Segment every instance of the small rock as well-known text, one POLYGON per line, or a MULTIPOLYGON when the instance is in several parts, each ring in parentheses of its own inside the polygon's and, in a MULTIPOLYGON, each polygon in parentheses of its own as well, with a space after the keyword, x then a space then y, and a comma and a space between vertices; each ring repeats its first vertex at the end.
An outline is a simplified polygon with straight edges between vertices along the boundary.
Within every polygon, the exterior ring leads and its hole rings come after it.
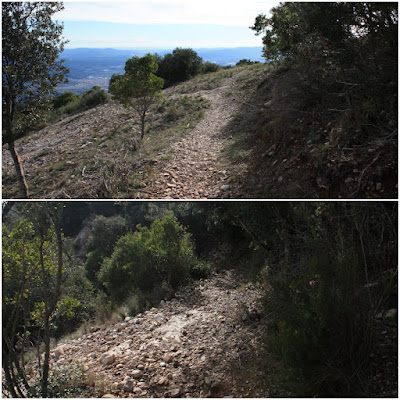
POLYGON ((279 176, 278 181, 278 182, 282 182, 284 178, 282 177, 284 176, 279 176))
POLYGON ((165 367, 166 365, 167 364, 163 361, 161 362, 160 363, 160 367, 165 367))
POLYGON ((389 310, 385 313, 385 318, 388 319, 395 319, 397 316, 397 309, 395 308, 393 308, 389 310))
POLYGON ((226 184, 220 187, 222 188, 220 188, 222 191, 226 191, 230 189, 230 185, 226 184))
POLYGON ((116 357, 115 353, 111 352, 107 352, 103 354, 100 359, 100 363, 103 365, 109 365, 115 362, 116 357))
POLYGON ((114 394, 108 393, 106 394, 105 394, 101 397, 104 398, 116 398, 116 396, 112 395, 114 394))
POLYGON ((126 392, 132 392, 134 383, 133 380, 129 380, 131 379, 127 380, 126 380, 123 385, 123 390, 126 392))
POLYGON ((163 385, 167 382, 169 381, 164 377, 160 377, 162 378, 159 378, 158 383, 159 385, 163 385))
POLYGON ((350 184, 355 180, 351 177, 347 177, 345 180, 345 184, 350 184))
POLYGON ((171 398, 177 398, 181 396, 181 389, 179 388, 173 388, 172 390, 171 388, 170 394, 171 398))
POLYGON ((143 375, 143 372, 141 370, 137 369, 132 371, 131 376, 136 379, 140 379, 143 375))
POLYGON ((168 353, 163 356, 163 361, 167 363, 170 363, 173 359, 174 358, 172 354, 168 353))
POLYGON ((57 359, 62 355, 64 355, 64 350, 65 346, 61 346, 57 347, 54 351, 54 355, 57 359))
POLYGON ((138 387, 136 387, 133 389, 133 393, 135 393, 137 395, 142 395, 143 393, 142 389, 138 387))
POLYGON ((382 183, 380 182, 379 181, 376 185, 376 190, 378 191, 382 190, 382 183))

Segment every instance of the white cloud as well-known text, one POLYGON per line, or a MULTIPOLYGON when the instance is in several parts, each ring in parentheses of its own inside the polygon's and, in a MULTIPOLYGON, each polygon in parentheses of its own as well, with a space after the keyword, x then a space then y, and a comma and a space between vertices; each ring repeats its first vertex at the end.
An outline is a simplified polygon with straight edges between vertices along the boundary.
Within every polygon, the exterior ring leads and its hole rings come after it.
POLYGON ((243 0, 238 1, 230 0, 131 0, 114 2, 108 1, 74 1, 64 2, 65 10, 57 14, 57 19, 68 21, 97 21, 142 24, 210 24, 232 26, 249 26, 253 24, 257 15, 261 13, 268 13, 271 8, 280 2, 277 1, 243 0))

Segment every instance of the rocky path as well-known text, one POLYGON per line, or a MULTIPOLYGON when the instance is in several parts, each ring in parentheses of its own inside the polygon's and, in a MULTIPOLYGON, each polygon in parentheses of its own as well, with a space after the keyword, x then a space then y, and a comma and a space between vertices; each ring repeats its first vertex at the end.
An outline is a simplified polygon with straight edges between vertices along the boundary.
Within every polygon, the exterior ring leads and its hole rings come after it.
POLYGON ((173 160, 156 173, 153 182, 138 194, 137 198, 177 198, 181 199, 188 198, 228 198, 233 197, 234 191, 232 185, 227 182, 229 177, 226 170, 219 165, 218 158, 226 135, 224 129, 230 121, 237 106, 226 94, 233 87, 233 78, 227 80, 225 85, 209 90, 205 90, 195 93, 196 96, 201 96, 209 100, 211 105, 202 121, 183 139, 177 142, 172 146, 173 160))
POLYGON ((184 288, 170 301, 162 301, 159 306, 135 317, 126 317, 125 321, 106 327, 91 327, 89 333, 60 345, 52 352, 51 361, 54 368, 73 363, 81 363, 86 374, 94 375, 97 383, 102 382, 103 388, 95 396, 115 397, 266 397, 272 394, 264 386, 266 381, 260 377, 265 373, 265 367, 260 365, 264 324, 260 323, 258 313, 260 293, 253 285, 241 284, 231 271, 225 271, 184 288))

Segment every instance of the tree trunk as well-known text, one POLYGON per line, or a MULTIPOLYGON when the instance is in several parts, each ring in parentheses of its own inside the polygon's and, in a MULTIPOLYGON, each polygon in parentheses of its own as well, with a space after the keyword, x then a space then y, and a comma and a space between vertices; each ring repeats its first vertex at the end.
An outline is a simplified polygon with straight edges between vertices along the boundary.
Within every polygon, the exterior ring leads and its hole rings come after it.
POLYGON ((15 149, 14 142, 9 142, 8 145, 11 156, 14 162, 15 170, 16 171, 18 184, 21 196, 21 198, 29 198, 28 187, 25 178, 20 158, 17 153, 15 149))
POLYGON ((44 358, 42 374, 42 383, 41 381, 42 390, 41 397, 46 398, 48 397, 48 383, 49 367, 50 345, 50 331, 49 316, 46 315, 45 318, 46 320, 44 326, 44 343, 45 345, 44 358))
POLYGON ((145 130, 145 119, 146 113, 144 112, 141 116, 141 133, 140 140, 142 141, 144 136, 145 130))

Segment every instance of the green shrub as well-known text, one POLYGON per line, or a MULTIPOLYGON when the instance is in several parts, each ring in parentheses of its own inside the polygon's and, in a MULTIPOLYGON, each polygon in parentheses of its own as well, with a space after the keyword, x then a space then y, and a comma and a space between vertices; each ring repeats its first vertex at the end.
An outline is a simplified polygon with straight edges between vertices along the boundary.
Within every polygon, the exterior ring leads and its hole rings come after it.
POLYGON ((87 108, 92 108, 96 106, 104 103, 111 98, 110 97, 110 96, 105 90, 98 86, 94 86, 92 89, 84 93, 80 102, 80 105, 82 109, 87 108))
POLYGON ((355 373, 361 378, 368 359, 369 349, 371 341, 371 332, 365 328, 369 323, 369 301, 366 290, 360 290, 360 265, 357 254, 350 250, 335 259, 329 256, 329 251, 322 246, 316 248, 315 255, 309 259, 301 275, 296 277, 287 273, 287 269, 283 267, 283 273, 275 275, 270 281, 272 291, 264 302, 266 312, 274 315, 274 322, 270 326, 268 342, 281 366, 281 377, 285 387, 290 388, 297 396, 314 397, 337 397, 342 394, 355 395, 360 388, 354 385, 355 373))
POLYGON ((252 61, 249 59, 241 59, 240 61, 236 63, 236 66, 249 65, 259 64, 259 62, 257 61, 252 61))
POLYGON ((123 74, 115 73, 111 76, 109 83, 109 90, 111 86, 114 82, 115 82, 123 77, 123 74))
POLYGON ((164 218, 155 220, 150 228, 138 226, 136 232, 127 234, 118 240, 111 258, 105 259, 100 271, 99 278, 107 289, 114 302, 121 303, 139 290, 144 292, 151 293, 155 287, 165 281, 167 285, 175 289, 189 279, 191 270, 197 263, 189 233, 178 223, 175 217, 165 216, 164 218))
MULTIPOLYGON (((50 372, 48 380, 48 398, 67 398, 88 397, 87 386, 84 373, 81 366, 77 363, 73 363, 54 368, 50 372)), ((37 397, 37 394, 41 392, 41 385, 40 381, 36 381, 32 388, 32 393, 33 397, 37 397)))
MULTIPOLYGON (((116 216, 106 217, 102 215, 98 215, 93 221, 91 227, 91 235, 88 244, 89 251, 99 251, 104 257, 112 255, 114 245, 118 239, 120 237, 127 232, 128 228, 126 221, 124 218, 118 215, 116 216)), ((97 257, 98 261, 98 255, 94 255, 91 257, 97 257)))
POLYGON ((104 257, 101 250, 100 249, 96 249, 93 251, 88 253, 87 255, 87 259, 85 265, 85 269, 87 277, 91 282, 97 282, 97 274, 100 269, 102 263, 104 259, 104 257))
POLYGON ((82 94, 82 97, 75 95, 71 92, 66 92, 59 96, 54 99, 54 109, 49 117, 50 121, 53 121, 65 117, 66 115, 70 115, 81 112, 99 105, 104 103, 110 99, 110 96, 105 90, 98 86, 94 86, 92 89, 82 94))
POLYGON ((203 73, 216 72, 220 67, 218 64, 207 61, 203 63, 202 70, 203 73))
POLYGON ((199 262, 192 266, 191 270, 190 271, 190 276, 194 279, 201 279, 206 278, 210 275, 211 269, 211 267, 209 263, 203 261, 199 261, 199 262))
POLYGON ((156 59, 158 64, 157 76, 163 78, 165 82, 165 86, 171 85, 171 84, 188 80, 198 74, 202 71, 203 60, 195 51, 189 48, 185 49, 181 48, 176 48, 172 53, 168 53, 163 57, 156 55, 156 59))
POLYGON ((58 109, 59 108, 68 105, 66 104, 77 102, 80 98, 80 96, 68 91, 61 94, 57 96, 52 100, 54 109, 58 109))

